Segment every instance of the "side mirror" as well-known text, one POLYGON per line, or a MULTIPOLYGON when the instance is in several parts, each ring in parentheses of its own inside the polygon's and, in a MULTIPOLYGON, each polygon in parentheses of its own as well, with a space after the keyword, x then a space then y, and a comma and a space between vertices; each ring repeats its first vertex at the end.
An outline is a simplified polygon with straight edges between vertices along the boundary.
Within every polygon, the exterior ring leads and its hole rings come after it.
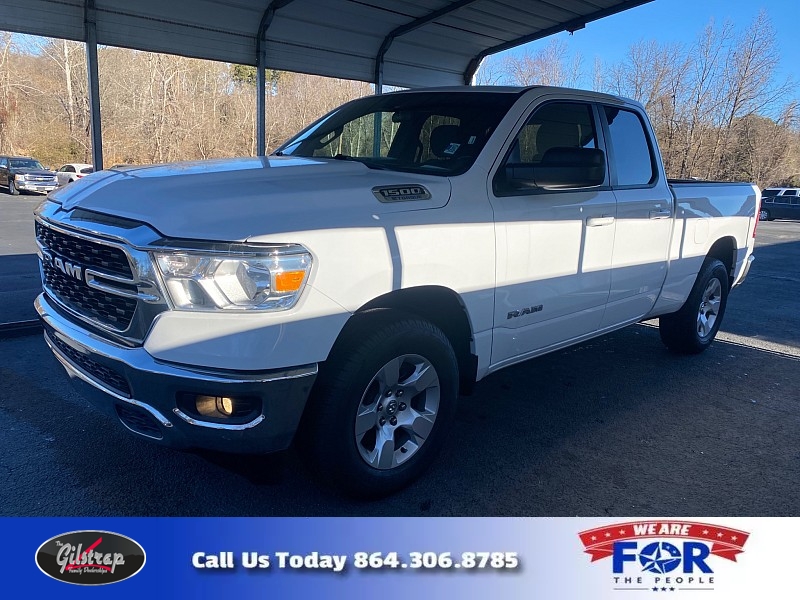
POLYGON ((511 163, 505 166, 503 189, 507 191, 538 188, 547 189, 575 189, 599 186, 605 181, 606 167, 604 151, 598 149, 563 147, 556 147, 548 150, 538 165, 511 163))

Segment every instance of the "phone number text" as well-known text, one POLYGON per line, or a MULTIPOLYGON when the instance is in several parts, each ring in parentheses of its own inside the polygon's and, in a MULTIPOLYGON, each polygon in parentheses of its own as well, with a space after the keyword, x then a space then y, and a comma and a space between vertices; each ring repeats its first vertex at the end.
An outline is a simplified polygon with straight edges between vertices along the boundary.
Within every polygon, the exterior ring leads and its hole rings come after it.
POLYGON ((410 552, 407 557, 402 556, 395 552, 355 552, 353 556, 352 566, 358 569, 476 569, 511 570, 519 568, 520 560, 517 552, 464 552, 456 554, 449 552, 410 552))

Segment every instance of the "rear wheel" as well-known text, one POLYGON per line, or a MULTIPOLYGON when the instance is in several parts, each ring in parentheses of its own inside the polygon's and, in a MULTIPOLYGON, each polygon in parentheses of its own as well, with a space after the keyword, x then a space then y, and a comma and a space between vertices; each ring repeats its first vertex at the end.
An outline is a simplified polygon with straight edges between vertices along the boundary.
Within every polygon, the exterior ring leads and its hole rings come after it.
POLYGON ((771 217, 769 210, 765 209, 761 209, 759 215, 759 220, 763 221, 767 221, 772 220, 771 217))
POLYGON ((304 453, 311 466, 324 480, 348 494, 363 497, 381 497, 405 487, 426 470, 440 450, 455 413, 458 384, 458 367, 452 346, 442 331, 431 323, 409 316, 371 329, 361 329, 366 335, 353 335, 335 348, 335 352, 323 366, 306 410, 299 438, 299 450, 304 453))
POLYGON ((687 354, 695 354, 703 351, 711 345, 721 325, 726 306, 729 288, 727 271, 723 263, 717 259, 708 256, 703 264, 692 290, 685 304, 678 312, 660 317, 659 328, 662 341, 671 351, 687 354))

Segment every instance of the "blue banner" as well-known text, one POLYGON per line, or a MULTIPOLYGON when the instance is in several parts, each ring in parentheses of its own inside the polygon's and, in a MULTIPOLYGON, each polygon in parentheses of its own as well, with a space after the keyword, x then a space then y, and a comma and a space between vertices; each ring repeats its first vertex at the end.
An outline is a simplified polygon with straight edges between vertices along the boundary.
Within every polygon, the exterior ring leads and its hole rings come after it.
POLYGON ((427 598, 481 599, 486 598, 657 598, 661 595, 692 597, 703 590, 703 597, 736 598, 790 598, 788 580, 781 581, 780 573, 791 574, 791 555, 779 551, 783 539, 787 549, 800 525, 796 519, 627 520, 615 519, 388 518, 2 518, 3 543, 0 558, 25 584, 25 597, 145 599, 166 598, 230 599, 249 598, 353 598, 377 595, 383 600, 408 599, 410 593, 427 598))

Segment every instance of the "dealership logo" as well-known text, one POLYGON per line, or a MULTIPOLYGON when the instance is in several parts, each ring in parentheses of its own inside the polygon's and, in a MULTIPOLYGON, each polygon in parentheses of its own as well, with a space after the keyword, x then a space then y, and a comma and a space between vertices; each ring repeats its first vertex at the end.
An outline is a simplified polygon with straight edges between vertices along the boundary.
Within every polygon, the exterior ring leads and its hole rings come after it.
POLYGON ((715 575, 712 567, 715 559, 720 558, 736 562, 749 536, 747 532, 711 524, 679 521, 641 521, 611 525, 581 532, 579 536, 585 552, 591 556, 591 562, 610 559, 612 589, 663 592, 713 590, 715 585, 715 575))
POLYGON ((59 581, 80 585, 102 585, 119 582, 134 576, 143 568, 146 558, 145 552, 141 545, 130 538, 115 533, 102 531, 76 531, 58 535, 44 542, 37 550, 35 559, 37 565, 43 573, 59 581))

